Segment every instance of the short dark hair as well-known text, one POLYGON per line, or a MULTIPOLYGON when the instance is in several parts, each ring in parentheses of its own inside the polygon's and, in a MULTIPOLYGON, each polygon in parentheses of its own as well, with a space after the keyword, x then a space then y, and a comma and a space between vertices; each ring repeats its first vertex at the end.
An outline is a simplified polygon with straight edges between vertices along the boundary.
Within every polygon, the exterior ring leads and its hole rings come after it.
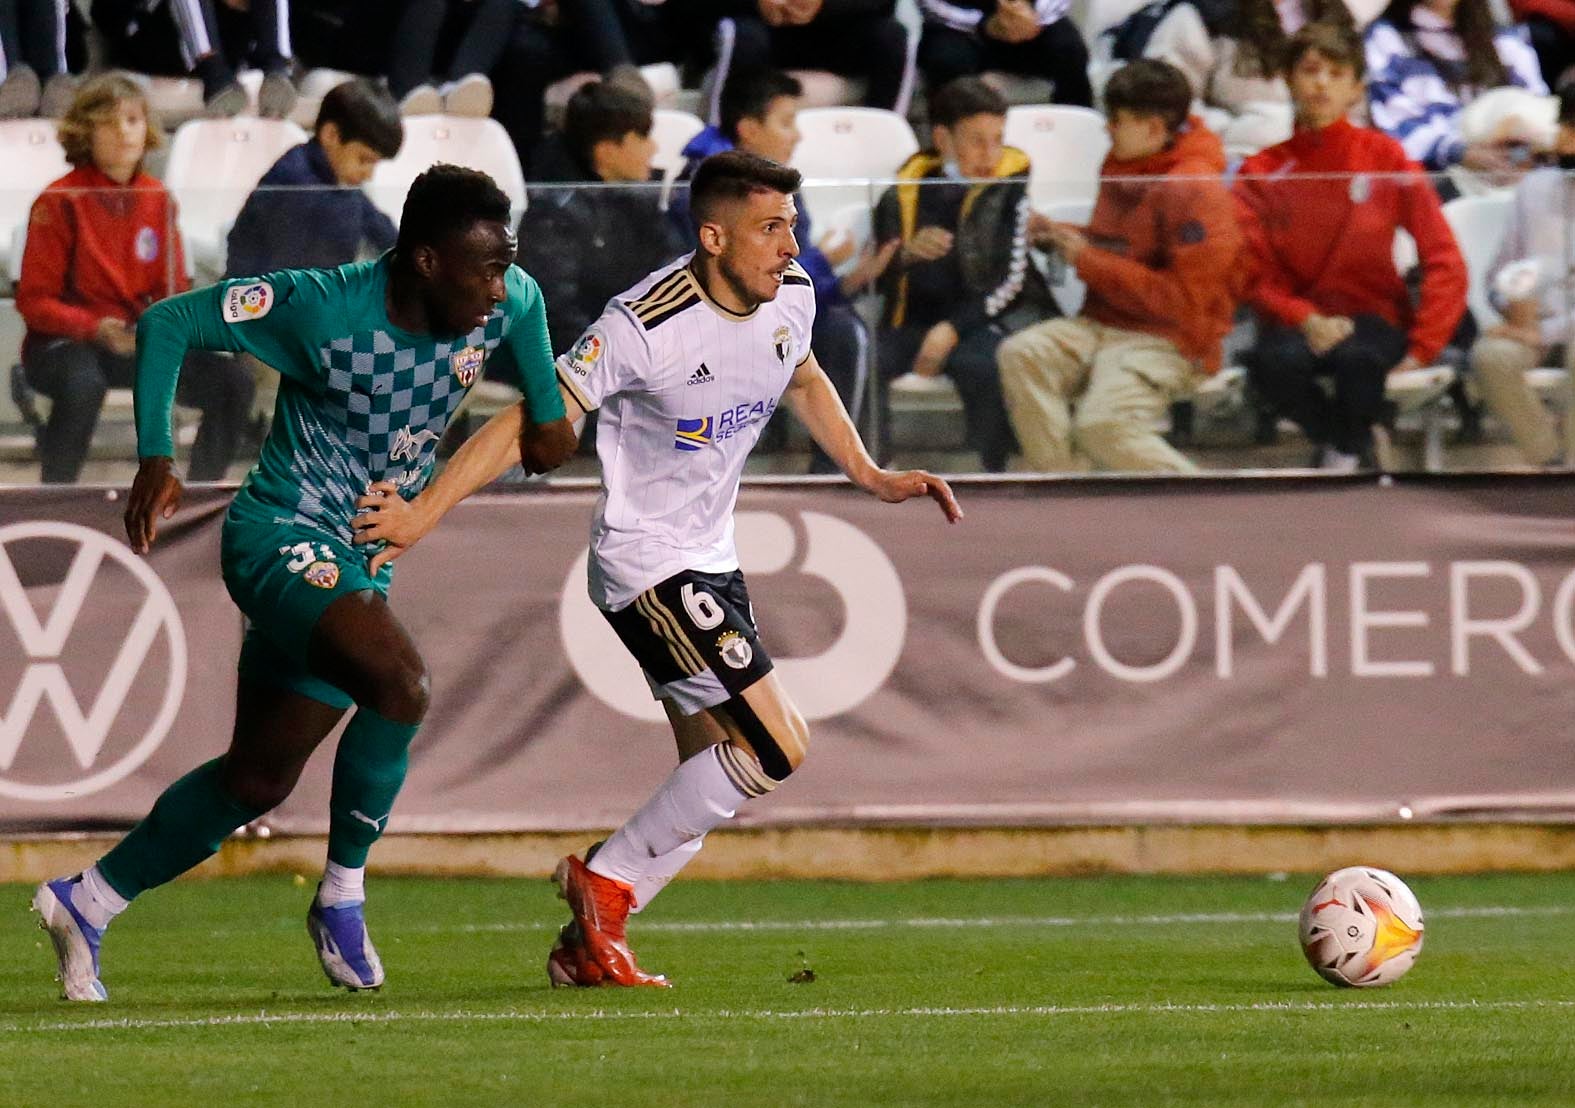
POLYGON ((573 94, 566 106, 563 127, 564 140, 573 155, 587 167, 591 166, 593 149, 601 141, 620 143, 631 132, 647 137, 652 130, 654 117, 650 102, 630 89, 602 80, 586 83, 573 94))
POLYGON ((1353 27, 1315 21, 1302 27, 1288 40, 1283 57, 1283 72, 1288 76, 1307 54, 1316 53, 1336 65, 1349 67, 1358 79, 1364 79, 1366 74, 1365 50, 1361 37, 1353 27))
POLYGON ((690 183, 689 205, 691 222, 696 231, 715 214, 716 205, 732 200, 744 199, 753 194, 767 191, 792 195, 801 187, 802 177, 798 171, 769 159, 737 150, 730 150, 707 157, 696 170, 690 183))
POLYGON ((1008 105, 1000 92, 982 79, 975 77, 959 77, 946 84, 929 99, 929 117, 932 125, 951 129, 964 119, 981 114, 1005 116, 1008 105))
POLYGON ((730 141, 737 142, 739 121, 747 118, 763 120, 774 100, 785 96, 798 98, 803 95, 802 84, 793 76, 780 70, 768 67, 745 67, 734 70, 727 78, 720 97, 719 114, 719 125, 722 132, 730 141))
POLYGON ((1138 116, 1159 116, 1171 134, 1178 133, 1189 116, 1193 95, 1189 79, 1174 65, 1155 59, 1140 59, 1125 65, 1111 76, 1105 91, 1105 109, 1112 119, 1119 110, 1138 116))
POLYGON ((395 250, 401 256, 421 245, 434 246, 456 233, 464 233, 477 221, 493 221, 508 224, 511 212, 509 198, 486 173, 441 162, 420 174, 410 186, 404 205, 395 250))
POLYGON ((395 158, 403 144, 404 132, 398 105, 390 93, 379 83, 365 79, 352 79, 335 86, 323 97, 314 128, 314 134, 320 133, 325 124, 334 123, 342 142, 361 142, 385 159, 395 158))

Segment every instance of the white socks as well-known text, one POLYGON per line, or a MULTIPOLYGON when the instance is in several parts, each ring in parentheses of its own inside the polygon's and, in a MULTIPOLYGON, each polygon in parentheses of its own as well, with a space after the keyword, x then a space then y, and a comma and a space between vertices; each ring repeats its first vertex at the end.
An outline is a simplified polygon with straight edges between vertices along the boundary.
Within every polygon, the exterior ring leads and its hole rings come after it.
POLYGON ((332 907, 346 903, 359 903, 365 900, 364 886, 365 876, 365 867, 344 867, 330 861, 326 864, 323 878, 318 890, 317 901, 322 907, 332 907))
MULTIPOLYGON (((729 818, 747 796, 734 785, 718 760, 717 747, 712 747, 681 763, 639 810, 604 843, 588 866, 593 872, 634 888, 649 872, 656 881, 658 891, 694 854, 685 856, 679 850, 729 818), (656 868, 654 862, 677 850, 680 856, 656 868), (665 869, 668 876, 657 880, 656 874, 665 869)), ((640 897, 636 891, 636 903, 648 901, 649 897, 640 897)))
POLYGON ((129 906, 129 902, 114 891, 95 865, 83 872, 80 880, 73 885, 71 896, 72 905, 90 925, 101 930, 107 927, 111 920, 129 906))
POLYGON ((650 861, 645 870, 633 884, 633 902, 630 914, 637 914, 647 906, 651 901, 699 852, 703 846, 704 836, 699 836, 650 861))

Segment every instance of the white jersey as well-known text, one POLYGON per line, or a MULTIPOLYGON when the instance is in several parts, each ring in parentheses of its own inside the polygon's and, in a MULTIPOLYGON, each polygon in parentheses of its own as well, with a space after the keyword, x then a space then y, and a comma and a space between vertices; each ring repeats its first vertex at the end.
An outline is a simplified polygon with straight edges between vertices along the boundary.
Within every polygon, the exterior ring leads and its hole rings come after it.
POLYGON ((589 568, 590 598, 605 611, 620 610, 648 588, 683 570, 720 573, 738 569, 732 517, 744 464, 795 371, 809 355, 815 310, 812 281, 796 263, 790 265, 776 298, 744 316, 729 311, 709 298, 689 269, 692 253, 661 269, 609 303, 600 318, 557 363, 559 379, 586 412, 600 410, 596 434, 603 486, 592 528, 589 568))

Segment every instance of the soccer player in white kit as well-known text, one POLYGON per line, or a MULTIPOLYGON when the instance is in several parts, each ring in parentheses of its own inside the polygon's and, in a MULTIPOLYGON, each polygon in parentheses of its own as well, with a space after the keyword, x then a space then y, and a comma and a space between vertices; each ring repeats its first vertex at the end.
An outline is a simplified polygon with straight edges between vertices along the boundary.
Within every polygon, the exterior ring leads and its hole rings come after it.
MULTIPOLYGON (((886 472, 875 464, 809 347, 815 302, 809 279, 794 261, 797 171, 736 150, 703 161, 689 187, 697 248, 610 302, 601 317, 556 364, 569 415, 600 410, 597 443, 604 485, 591 532, 589 594, 639 663, 671 722, 681 762, 626 824, 581 859, 563 858, 554 876, 574 915, 548 958, 554 985, 666 985, 666 978, 642 971, 627 942, 626 923, 698 853, 707 832, 785 779, 805 758, 809 733, 759 641, 733 541, 733 512, 744 462, 778 403, 785 402, 855 485, 892 504, 928 494, 954 523, 962 514, 946 481, 923 471, 886 472)), ((398 557, 455 504, 517 460, 517 405, 494 418, 458 452, 436 482, 411 503, 375 491, 362 501, 361 537, 392 544, 379 557, 398 557)))

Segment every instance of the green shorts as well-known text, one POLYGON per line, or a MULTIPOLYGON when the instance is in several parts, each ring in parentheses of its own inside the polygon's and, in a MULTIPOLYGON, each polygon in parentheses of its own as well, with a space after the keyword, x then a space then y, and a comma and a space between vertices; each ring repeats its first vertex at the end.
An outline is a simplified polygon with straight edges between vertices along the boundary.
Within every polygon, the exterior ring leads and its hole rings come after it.
POLYGON ((238 670, 244 678, 290 690, 334 707, 347 708, 354 702, 345 692, 308 672, 307 658, 312 632, 326 608, 341 596, 370 589, 386 596, 393 570, 386 565, 374 577, 367 572, 365 554, 322 532, 297 524, 244 522, 231 517, 224 524, 221 545, 221 568, 226 587, 247 621, 238 670))

